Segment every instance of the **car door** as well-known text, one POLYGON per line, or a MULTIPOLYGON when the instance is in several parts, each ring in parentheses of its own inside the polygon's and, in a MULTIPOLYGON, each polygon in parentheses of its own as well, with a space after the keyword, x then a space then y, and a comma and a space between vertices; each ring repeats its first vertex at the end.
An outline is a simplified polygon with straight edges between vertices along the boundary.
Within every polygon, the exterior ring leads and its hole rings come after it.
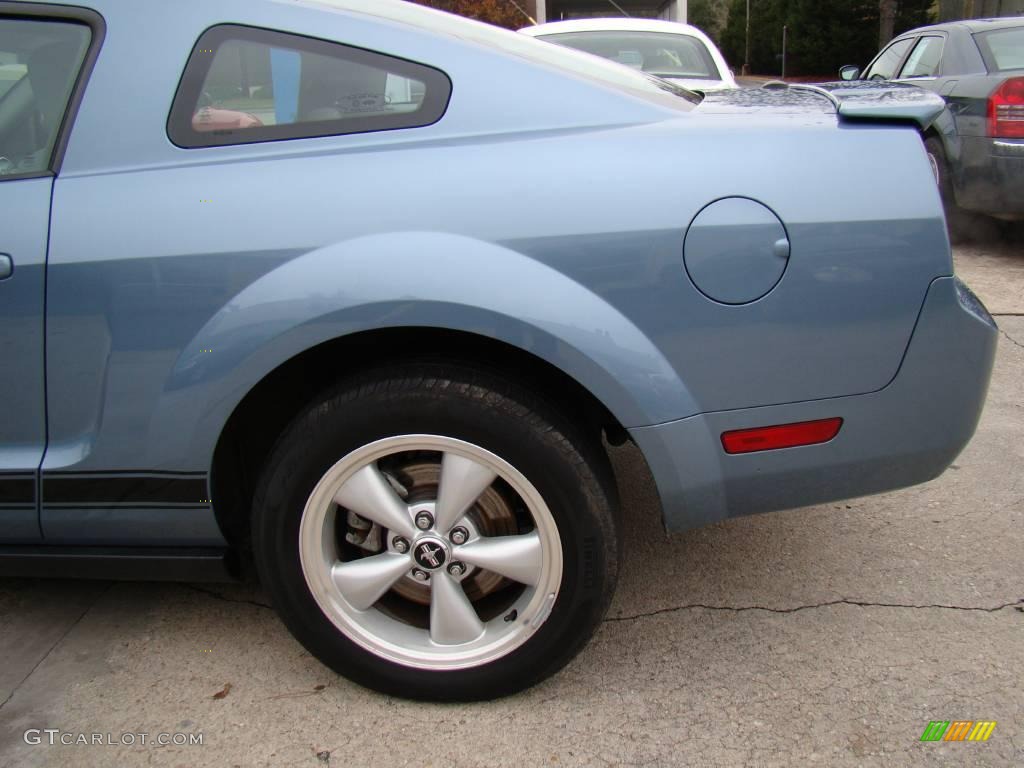
POLYGON ((39 5, 0 3, 0 409, 0 543, 30 543, 40 540, 37 493, 39 468, 46 445, 44 366, 44 334, 45 274, 52 188, 69 105, 92 39, 91 28, 60 11, 47 11, 39 5))

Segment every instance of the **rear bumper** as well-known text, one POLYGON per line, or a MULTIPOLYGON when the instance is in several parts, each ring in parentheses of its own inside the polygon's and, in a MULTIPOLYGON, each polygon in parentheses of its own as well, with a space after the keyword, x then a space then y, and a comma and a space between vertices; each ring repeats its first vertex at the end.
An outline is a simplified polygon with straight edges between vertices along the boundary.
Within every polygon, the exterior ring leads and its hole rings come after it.
POLYGON ((959 183, 956 193, 958 205, 967 210, 1009 218, 1024 218, 1024 140, 1014 139, 1003 140, 979 137, 964 137, 962 141, 959 183))
POLYGON ((679 531, 736 516, 796 507, 881 492, 928 481, 942 473, 968 443, 978 423, 987 392, 997 341, 997 326, 983 306, 957 278, 937 278, 930 287, 898 374, 885 388, 869 394, 703 414, 657 426, 629 430, 645 456, 659 491, 668 530, 679 531), (841 416, 845 423, 836 438, 826 444, 740 455, 725 455, 719 438, 725 431, 828 418, 841 416))

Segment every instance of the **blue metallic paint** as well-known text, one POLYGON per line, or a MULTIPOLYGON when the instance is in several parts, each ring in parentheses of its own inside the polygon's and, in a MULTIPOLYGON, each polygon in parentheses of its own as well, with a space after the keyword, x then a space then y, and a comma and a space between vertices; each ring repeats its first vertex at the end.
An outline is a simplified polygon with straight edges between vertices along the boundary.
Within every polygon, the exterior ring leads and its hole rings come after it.
MULTIPOLYGON (((53 179, 48 177, 21 179, 0 183, 0 251, 8 255, 13 263, 13 274, 0 283, 0 406, 4 410, 0 421, 0 484, 4 473, 36 473, 45 447, 45 397, 43 355, 44 270, 49 223, 50 201, 53 179)), ((40 534, 34 494, 32 507, 0 505, 0 540, 22 543, 38 541, 40 534)))
POLYGON ((632 436, 649 461, 666 513, 666 526, 672 530, 682 530, 716 520, 881 492, 933 479, 946 469, 972 437, 981 414, 997 344, 996 325, 982 305, 953 278, 938 278, 932 283, 900 372, 889 386, 871 395, 827 399, 769 407, 708 413, 660 426, 631 430, 632 436), (718 448, 721 433, 735 429, 790 423, 833 417, 845 419, 839 435, 827 444, 739 455, 727 455, 718 448))
POLYGON ((687 273, 697 288, 710 299, 727 304, 746 304, 763 297, 779 282, 785 272, 791 252, 791 246, 784 226, 773 211, 758 202, 744 198, 731 197, 711 203, 700 212, 687 230, 684 248, 684 257, 687 273))
MULTIPOLYGON (((941 206, 918 134, 900 126, 840 124, 827 101, 772 94, 773 109, 669 106, 465 40, 363 13, 238 0, 187 6, 146 1, 144 14, 120 0, 95 0, 109 28, 54 191, 47 293, 48 438, 43 481, 58 471, 209 471, 221 429, 247 393, 276 368, 316 344, 375 328, 437 327, 497 338, 547 360, 591 391, 635 438, 656 477, 670 527, 679 529, 726 516, 875 490, 927 479, 964 444, 983 401, 987 368, 951 371, 934 356, 934 335, 947 332, 946 348, 994 344, 943 292, 953 271, 941 206), (243 18, 252 25, 303 32, 427 63, 446 71, 455 86, 449 112, 437 125, 405 131, 193 150, 175 148, 165 134, 167 113, 186 58, 203 28, 243 18), (691 283, 682 262, 687 226, 708 202, 737 195, 759 201, 777 212, 793 244, 787 272, 767 296, 738 307, 710 301, 691 283), (827 446, 725 458, 716 439, 722 430, 838 415, 848 419, 842 437, 827 446), (941 435, 916 418, 901 443, 868 440, 870 425, 891 424, 915 389, 945 398, 954 429, 941 435), (144 63, 146 77, 127 77, 128 62, 144 63), (929 297, 908 355, 908 345, 927 293, 929 297)), ((106 508, 43 504, 40 517, 47 541, 203 545, 221 543, 211 509, 199 507, 160 511, 127 504, 106 508)))

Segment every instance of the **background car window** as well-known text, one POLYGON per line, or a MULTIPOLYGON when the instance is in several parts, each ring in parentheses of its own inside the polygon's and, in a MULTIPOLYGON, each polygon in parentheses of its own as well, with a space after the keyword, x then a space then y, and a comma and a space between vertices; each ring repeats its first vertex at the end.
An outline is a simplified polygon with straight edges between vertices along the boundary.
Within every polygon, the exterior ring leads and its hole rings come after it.
POLYGON ((451 86, 445 75, 431 68, 341 45, 262 30, 219 28, 207 33, 194 52, 172 116, 171 137, 184 147, 330 135, 427 125, 436 121, 445 110, 451 86))
POLYGON ((1024 26, 1012 28, 997 30, 976 36, 989 69, 993 71, 1004 71, 1016 69, 1024 69, 1024 26))
POLYGON ((226 122, 253 127, 339 119, 378 114, 415 113, 422 105, 426 84, 376 68, 317 54, 244 41, 231 40, 219 47, 204 84, 203 103, 199 104, 194 116, 194 128, 199 131, 212 131, 226 122))
POLYGON ((22 19, 0 19, 0 180, 7 176, 44 172, 49 169, 52 155, 72 91, 91 38, 89 27, 80 24, 22 19))
POLYGON ((865 75, 863 79, 872 80, 887 80, 893 77, 904 56, 913 42, 912 38, 897 41, 884 50, 874 61, 865 75))
POLYGON ((643 32, 613 31, 594 31, 541 35, 537 38, 606 58, 656 76, 692 79, 721 79, 708 48, 698 39, 687 35, 643 32))
POLYGON ((942 55, 944 44, 944 38, 937 36, 926 36, 921 38, 908 58, 900 74, 900 78, 933 77, 937 74, 942 55))

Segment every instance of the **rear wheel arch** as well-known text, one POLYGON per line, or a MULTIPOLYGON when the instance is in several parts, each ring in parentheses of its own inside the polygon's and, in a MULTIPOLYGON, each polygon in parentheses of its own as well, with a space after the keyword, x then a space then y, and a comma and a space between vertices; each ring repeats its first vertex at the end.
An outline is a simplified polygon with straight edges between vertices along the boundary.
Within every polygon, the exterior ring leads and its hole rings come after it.
POLYGON ((235 407, 217 439, 211 470, 212 499, 218 524, 230 544, 246 559, 249 548, 249 522, 253 497, 264 465, 287 426, 311 401, 344 377, 410 360, 472 367, 513 379, 569 417, 602 452, 602 437, 615 446, 629 439, 626 429, 604 403, 587 388, 553 364, 525 350, 505 342, 467 332, 430 328, 396 328, 361 332, 322 343, 286 361, 260 380, 235 407))

